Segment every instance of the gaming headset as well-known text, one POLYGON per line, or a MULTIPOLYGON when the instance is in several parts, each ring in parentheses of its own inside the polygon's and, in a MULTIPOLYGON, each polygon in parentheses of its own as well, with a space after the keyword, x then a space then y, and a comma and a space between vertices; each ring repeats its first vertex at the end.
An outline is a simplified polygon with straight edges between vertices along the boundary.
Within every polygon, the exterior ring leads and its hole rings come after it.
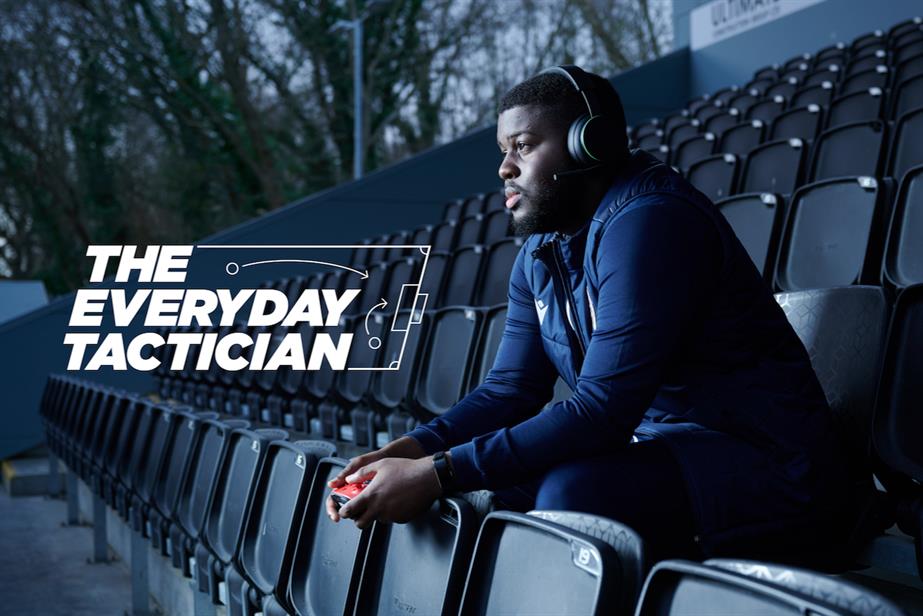
MULTIPOLYGON (((566 78, 583 98, 588 110, 588 114, 583 114, 573 121, 569 128, 567 138, 567 148, 572 159, 589 170, 613 161, 623 155, 623 151, 627 151, 624 141, 618 139, 618 130, 610 117, 597 112, 600 108, 595 92, 594 84, 587 74, 579 67, 572 65, 563 65, 545 69, 538 74, 557 74, 566 78)), ((568 175, 567 172, 557 175, 568 175)))

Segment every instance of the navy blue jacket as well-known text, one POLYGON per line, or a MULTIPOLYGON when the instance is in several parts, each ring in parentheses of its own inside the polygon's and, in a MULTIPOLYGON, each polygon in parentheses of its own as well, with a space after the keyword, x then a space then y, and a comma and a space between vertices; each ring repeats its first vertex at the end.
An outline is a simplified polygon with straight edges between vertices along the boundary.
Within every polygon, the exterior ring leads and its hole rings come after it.
POLYGON ((732 229, 714 205, 673 170, 642 151, 635 151, 621 170, 590 221, 572 237, 550 234, 530 236, 520 251, 511 274, 507 321, 495 362, 484 383, 440 417, 408 433, 429 453, 450 449, 461 489, 502 489, 534 479, 560 462, 610 453, 636 439, 664 438, 681 464, 696 517, 699 540, 707 550, 745 537, 811 523, 829 503, 838 459, 830 410, 805 350, 732 229), (545 409, 558 374, 570 385, 574 395, 545 409))

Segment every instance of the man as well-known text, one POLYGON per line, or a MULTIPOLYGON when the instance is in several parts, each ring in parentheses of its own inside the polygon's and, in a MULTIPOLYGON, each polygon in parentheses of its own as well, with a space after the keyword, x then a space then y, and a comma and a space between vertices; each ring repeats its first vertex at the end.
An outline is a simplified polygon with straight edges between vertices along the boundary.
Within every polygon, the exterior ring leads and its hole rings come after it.
POLYGON ((328 502, 331 519, 350 518, 363 528, 374 520, 407 521, 420 513, 445 491, 494 490, 507 507, 575 510, 602 515, 630 525, 644 538, 655 557, 736 554, 762 556, 826 545, 843 489, 830 411, 804 349, 739 241, 714 205, 673 170, 642 151, 628 152, 622 102, 607 80, 570 66, 547 71, 514 87, 500 101, 497 138, 503 158, 499 169, 516 233, 528 236, 510 277, 507 325, 493 367, 484 383, 444 415, 375 452, 355 458, 331 486, 372 479, 363 493, 338 511, 328 502), (558 375, 572 388, 574 395, 543 410, 558 375))

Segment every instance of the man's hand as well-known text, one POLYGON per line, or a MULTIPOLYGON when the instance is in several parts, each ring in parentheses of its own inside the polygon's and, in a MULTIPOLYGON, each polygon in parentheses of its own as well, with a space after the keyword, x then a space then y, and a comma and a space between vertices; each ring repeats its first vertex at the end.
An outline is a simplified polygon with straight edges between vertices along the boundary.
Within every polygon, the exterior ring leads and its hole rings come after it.
POLYGON ((335 522, 340 518, 353 519, 358 528, 365 529, 375 520, 401 523, 410 521, 428 509, 434 500, 441 495, 441 488, 430 456, 414 460, 397 458, 385 458, 359 468, 345 479, 348 484, 370 480, 368 486, 357 496, 342 507, 339 512, 331 511, 332 499, 328 499, 328 513, 335 522))
MULTIPOLYGON (((421 458, 426 454, 415 439, 404 436, 393 441, 381 449, 352 458, 339 474, 335 478, 328 482, 329 487, 335 489, 351 482, 347 482, 347 477, 354 474, 360 469, 380 460, 388 458, 409 458, 414 459, 421 458)), ((335 522, 339 521, 340 517, 333 499, 328 496, 326 503, 326 509, 329 517, 335 522)))

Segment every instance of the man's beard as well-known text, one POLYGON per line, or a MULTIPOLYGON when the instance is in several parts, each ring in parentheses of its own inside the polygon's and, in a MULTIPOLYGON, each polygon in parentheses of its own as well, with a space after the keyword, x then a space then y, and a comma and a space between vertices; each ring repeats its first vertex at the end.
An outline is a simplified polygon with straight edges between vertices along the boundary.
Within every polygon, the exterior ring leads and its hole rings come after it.
MULTIPOLYGON (((515 209, 521 210, 510 216, 510 228, 515 236, 524 236, 539 233, 551 233, 567 227, 571 217, 564 206, 563 202, 564 190, 559 182, 550 181, 540 183, 528 192, 521 192, 521 197, 515 209)), ((571 191, 571 199, 579 196, 571 191)))

